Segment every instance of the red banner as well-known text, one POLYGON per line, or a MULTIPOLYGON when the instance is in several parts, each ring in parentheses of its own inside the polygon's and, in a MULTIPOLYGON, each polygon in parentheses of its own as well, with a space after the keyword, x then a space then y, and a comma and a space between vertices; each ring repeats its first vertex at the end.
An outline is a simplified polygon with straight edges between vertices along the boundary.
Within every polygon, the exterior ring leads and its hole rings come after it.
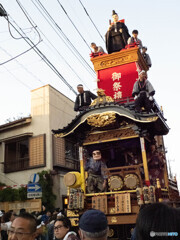
POLYGON ((130 97, 132 96, 132 92, 135 81, 138 79, 138 71, 140 70, 138 64, 135 62, 123 65, 105 69, 101 70, 98 71, 98 76, 97 76, 100 81, 98 83, 98 88, 104 89, 107 96, 110 96, 115 99, 130 97))

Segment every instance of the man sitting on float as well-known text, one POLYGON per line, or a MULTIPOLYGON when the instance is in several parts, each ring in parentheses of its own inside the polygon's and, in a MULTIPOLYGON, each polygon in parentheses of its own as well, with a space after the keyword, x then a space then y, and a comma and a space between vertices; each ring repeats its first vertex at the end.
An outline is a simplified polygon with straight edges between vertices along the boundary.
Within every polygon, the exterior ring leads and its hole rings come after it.
POLYGON ((139 77, 138 81, 135 82, 133 89, 132 96, 134 97, 135 101, 135 111, 137 112, 141 112, 142 110, 142 108, 143 106, 148 114, 151 110, 153 98, 153 96, 155 93, 155 91, 152 85, 147 79, 147 75, 145 71, 143 70, 139 73, 139 77))
POLYGON ((91 156, 88 162, 87 160, 85 167, 85 171, 88 171, 87 188, 88 193, 96 193, 106 191, 107 179, 106 171, 107 167, 105 163, 102 158, 101 151, 99 150, 94 150, 92 153, 92 158, 91 156))

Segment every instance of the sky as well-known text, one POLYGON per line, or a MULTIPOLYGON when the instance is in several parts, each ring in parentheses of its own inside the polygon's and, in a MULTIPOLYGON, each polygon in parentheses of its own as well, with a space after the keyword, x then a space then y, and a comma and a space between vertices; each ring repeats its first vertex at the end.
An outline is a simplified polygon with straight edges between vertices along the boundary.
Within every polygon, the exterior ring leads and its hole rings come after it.
MULTIPOLYGON (((179 156, 180 116, 179 97, 180 81, 179 77, 180 59, 180 49, 178 40, 180 39, 179 23, 180 23, 180 0, 152 0, 150 1, 138 0, 121 1, 117 0, 81 0, 89 15, 92 19, 103 37, 107 31, 113 8, 119 15, 120 19, 124 19, 130 33, 136 28, 139 32, 139 37, 142 41, 144 46, 148 46, 148 52, 152 61, 152 67, 148 73, 148 77, 156 90, 155 98, 158 104, 163 107, 165 117, 170 128, 169 134, 164 138, 167 152, 167 158, 171 165, 173 174, 176 174, 180 184, 180 163, 179 156)), ((30 114, 30 91, 46 84, 50 84, 58 90, 73 100, 75 100, 75 95, 62 81, 43 61, 32 49, 18 58, 5 64, 3 62, 25 51, 30 47, 11 26, 10 29, 12 36, 9 33, 7 21, 0 16, 0 119, 0 124, 5 123, 7 119, 12 119, 21 116, 26 116, 30 114)), ((78 83, 83 83, 85 88, 95 92, 96 86, 96 78, 89 67, 82 65, 82 57, 76 57, 74 51, 67 47, 69 43, 67 39, 63 41, 62 35, 58 28, 52 28, 41 13, 42 11, 39 4, 39 0, 20 1, 12 0, 1 0, 0 2, 6 10, 9 15, 9 21, 17 27, 21 28, 26 36, 35 44, 39 41, 39 33, 42 40, 37 46, 43 53, 53 64, 75 90, 78 83), (20 8, 17 2, 20 2, 26 11, 36 27, 34 29, 20 8)), ((89 56, 90 50, 86 44, 90 45, 91 42, 95 42, 105 48, 104 42, 89 19, 82 6, 79 0, 40 0, 59 27, 89 65, 93 67, 89 56), (85 40, 81 38, 58 3, 60 2, 70 18, 85 40)))

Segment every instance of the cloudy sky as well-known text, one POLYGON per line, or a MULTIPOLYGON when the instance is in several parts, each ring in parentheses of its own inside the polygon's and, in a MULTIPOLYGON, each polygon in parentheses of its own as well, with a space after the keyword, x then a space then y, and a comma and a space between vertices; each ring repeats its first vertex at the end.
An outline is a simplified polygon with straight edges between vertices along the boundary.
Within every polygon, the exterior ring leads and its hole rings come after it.
POLYGON ((139 0, 135 1, 103 0, 81 0, 90 16, 101 34, 100 36, 91 22, 83 8, 79 0, 40 0, 31 0, 27 1, 17 0, 1 0, 0 2, 6 10, 9 15, 9 21, 19 31, 23 31, 23 39, 10 24, 10 31, 9 33, 7 20, 0 16, 0 81, 1 85, 0 90, 0 124, 4 124, 7 119, 19 116, 27 116, 30 112, 30 91, 46 84, 50 84, 73 100, 75 99, 75 95, 51 69, 43 62, 42 57, 38 56, 35 51, 31 50, 14 60, 4 64, 3 63, 31 48, 25 40, 30 39, 39 49, 48 59, 70 85, 75 90, 78 83, 83 83, 88 90, 95 91, 96 87, 95 77, 91 69, 92 65, 89 56, 90 50, 88 46, 91 42, 95 42, 100 45, 105 49, 105 45, 101 36, 104 36, 108 28, 110 18, 113 8, 118 13, 120 18, 125 19, 125 22, 131 33, 133 29, 138 29, 140 39, 147 48, 152 60, 152 67, 148 74, 151 82, 156 90, 156 100, 160 106, 163 106, 164 112, 167 122, 171 129, 169 134, 165 138, 165 142, 168 153, 167 156, 172 166, 172 170, 180 179, 180 173, 177 171, 180 166, 179 154, 180 118, 179 96, 180 82, 179 76, 180 62, 180 50, 179 44, 180 34, 179 30, 180 16, 180 0, 153 0, 149 1, 139 0), (30 23, 18 4, 22 4, 24 10, 31 21, 30 23), (72 25, 75 25, 83 37, 83 40, 72 25), (61 3, 67 14, 63 11, 59 3, 61 3), (46 14, 43 10, 43 5, 47 11, 46 14))

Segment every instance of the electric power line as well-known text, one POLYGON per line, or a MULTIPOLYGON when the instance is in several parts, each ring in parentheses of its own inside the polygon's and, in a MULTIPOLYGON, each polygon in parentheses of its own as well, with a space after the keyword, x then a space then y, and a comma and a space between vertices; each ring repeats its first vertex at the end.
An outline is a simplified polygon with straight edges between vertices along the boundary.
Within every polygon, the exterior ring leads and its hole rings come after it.
MULTIPOLYGON (((40 0, 35 0, 51 21, 61 34, 62 36, 60 36, 60 37, 62 41, 62 37, 66 40, 63 40, 63 41, 69 49, 69 46, 67 44, 68 43, 76 54, 80 57, 81 60, 85 63, 89 70, 93 73, 93 77, 95 77, 95 73, 91 66, 90 66, 84 58, 79 52, 69 39, 54 19, 47 10, 41 2, 40 0)), ((41 13, 44 16, 37 6, 34 2, 35 1, 31 0, 36 7, 41 13)))
MULTIPOLYGON (((68 62, 62 55, 58 50, 50 41, 43 32, 39 29, 38 32, 40 32, 48 42, 51 46, 54 50, 55 48, 56 53, 58 53, 58 54, 68 66, 76 76, 78 78, 83 82, 85 86, 89 89, 89 88, 86 84, 79 76, 76 72, 68 62)), ((32 25, 32 21, 35 26, 35 24, 33 20, 28 13, 21 3, 18 0, 17 2, 24 14, 27 18, 31 25, 32 25)), ((45 44, 45 42, 42 42, 47 46, 49 46, 45 44)), ((36 27, 38 28, 37 25, 36 27)))
MULTIPOLYGON (((39 40, 35 45, 30 47, 30 48, 19 54, 1 63, 0 64, 1 65, 5 64, 13 60, 14 60, 19 57, 25 54, 31 50, 39 44, 42 40, 40 37, 40 34, 39 36, 39 40)), ((10 24, 8 16, 6 18, 8 22, 8 29, 11 36, 12 37, 17 40, 23 39, 27 37, 22 36, 21 38, 15 38, 12 34, 10 28, 10 24)))
MULTIPOLYGON (((31 90, 31 87, 22 81, 18 78, 16 78, 18 77, 14 75, 7 67, 3 66, 10 75, 19 82, 27 88, 31 90)), ((69 113, 64 111, 56 106, 45 99, 46 103, 50 105, 61 112, 65 113, 70 116, 74 118, 74 115, 73 115, 69 113)), ((43 99, 44 99, 40 94, 36 93, 37 96, 43 99)), ((63 102, 67 104, 68 103, 62 100, 63 102)), ((65 107, 65 104, 64 105, 65 107)))
MULTIPOLYGON (((20 68, 22 68, 29 74, 34 78, 44 85, 46 84, 38 77, 28 69, 22 64, 17 60, 14 61, 18 62, 16 63, 22 67, 20 68)), ((5 49, 0 46, 0 49, 5 52, 5 53, 11 57, 11 54, 6 51, 5 49)), ((62 101, 67 104, 68 103, 66 102, 61 99, 61 101, 62 101)), ((28 87, 28 85, 24 85, 27 87, 28 87)), ((55 94, 58 98, 59 96, 55 94)), ((70 107, 71 105, 68 104, 70 107)), ((22 80, 21 83, 23 83, 22 80)), ((15 76, 14 74, 13 76, 15 76)), ((7 68, 6 69, 7 71, 7 68)))
MULTIPOLYGON (((40 51, 38 47, 34 45, 34 43, 26 36, 28 38, 24 38, 24 39, 31 47, 34 46, 33 50, 38 54, 41 58, 54 72, 66 85, 67 86, 76 94, 74 95, 77 95, 76 91, 73 88, 66 80, 62 75, 57 69, 50 61, 42 52, 43 51, 40 51)), ((25 34, 20 27, 21 32, 10 22, 10 25, 21 35, 19 36, 24 36, 21 33, 22 31, 24 35, 25 34)), ((15 21, 13 22, 19 27, 15 21)), ((9 20, 5 17, 7 21, 9 20)))
POLYGON ((86 9, 82 3, 81 0, 79 0, 79 1, 83 8, 86 14, 90 20, 97 31, 103 41, 105 42, 105 41, 97 27, 88 13, 86 9))
POLYGON ((78 33, 85 43, 90 50, 91 52, 91 49, 89 45, 84 38, 74 23, 71 19, 62 5, 59 0, 57 0, 58 3, 66 15, 67 17, 70 21, 78 33))
MULTIPOLYGON (((41 14, 51 27, 56 33, 58 36, 66 46, 70 49, 69 45, 67 43, 56 29, 48 19, 46 16, 48 14, 44 15, 44 13, 42 11, 36 4, 33 0, 31 0, 34 5, 38 10, 41 14)), ((83 66, 91 75, 92 76, 94 77, 94 75, 92 75, 92 73, 88 67, 87 69, 87 65, 82 59, 78 58, 78 57, 75 52, 70 50, 73 55, 78 59, 83 66)))

